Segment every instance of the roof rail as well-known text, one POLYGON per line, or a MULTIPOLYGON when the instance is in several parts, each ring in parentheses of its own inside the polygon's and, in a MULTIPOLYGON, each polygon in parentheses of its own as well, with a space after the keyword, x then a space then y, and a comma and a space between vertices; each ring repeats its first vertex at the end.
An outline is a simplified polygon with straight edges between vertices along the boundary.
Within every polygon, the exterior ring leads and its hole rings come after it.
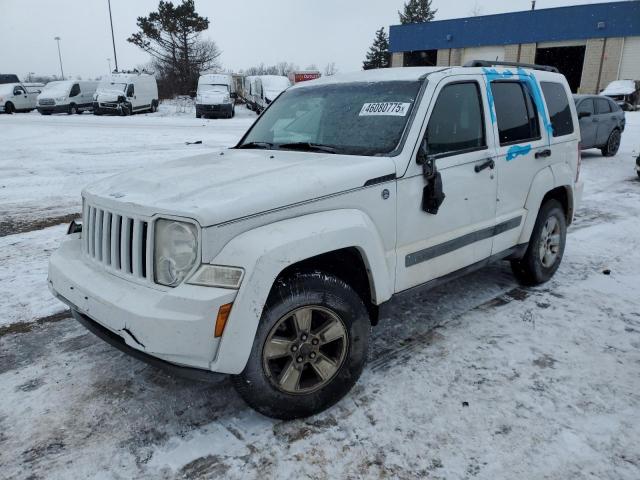
POLYGON ((506 66, 519 67, 550 72, 556 73, 560 73, 556 67, 550 66, 533 64, 514 62, 497 61, 475 60, 471 60, 464 65, 464 67, 481 67, 502 66, 506 66))

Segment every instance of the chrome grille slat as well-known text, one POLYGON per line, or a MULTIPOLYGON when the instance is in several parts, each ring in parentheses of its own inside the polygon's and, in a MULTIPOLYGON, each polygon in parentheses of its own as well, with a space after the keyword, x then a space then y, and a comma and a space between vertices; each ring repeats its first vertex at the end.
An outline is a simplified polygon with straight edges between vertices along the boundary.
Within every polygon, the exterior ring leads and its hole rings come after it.
POLYGON ((90 205, 85 201, 83 208, 84 229, 83 238, 83 249, 86 256, 93 261, 112 272, 146 282, 152 282, 153 277, 152 272, 153 252, 150 223, 144 219, 120 214, 109 210, 90 205))

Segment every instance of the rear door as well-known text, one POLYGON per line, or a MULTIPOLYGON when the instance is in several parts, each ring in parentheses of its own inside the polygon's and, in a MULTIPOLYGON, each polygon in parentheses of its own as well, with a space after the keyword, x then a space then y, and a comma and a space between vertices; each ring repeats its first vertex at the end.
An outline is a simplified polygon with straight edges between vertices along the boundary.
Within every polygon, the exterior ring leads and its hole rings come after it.
POLYGON ((585 149, 594 147, 597 143, 598 131, 598 118, 596 117, 595 106, 594 102, 592 98, 586 98, 579 102, 577 106, 581 135, 581 146, 585 149))
POLYGON ((429 156, 434 159, 437 169, 441 176, 445 198, 437 214, 426 213, 421 207, 426 184, 421 167, 414 157, 405 176, 398 180, 397 225, 397 260, 396 291, 401 291, 461 269, 484 259, 490 255, 494 231, 496 202, 495 151, 492 134, 487 134, 490 119, 487 108, 486 85, 481 75, 462 75, 443 79, 435 89, 420 138, 426 138, 429 156))
POLYGON ((520 73, 489 81, 494 108, 494 120, 498 156, 497 161, 498 192, 497 199, 496 222, 497 234, 494 238, 492 253, 498 254, 516 245, 527 213, 524 207, 534 178, 538 172, 551 164, 553 154, 547 131, 551 129, 539 84, 533 73, 520 73))

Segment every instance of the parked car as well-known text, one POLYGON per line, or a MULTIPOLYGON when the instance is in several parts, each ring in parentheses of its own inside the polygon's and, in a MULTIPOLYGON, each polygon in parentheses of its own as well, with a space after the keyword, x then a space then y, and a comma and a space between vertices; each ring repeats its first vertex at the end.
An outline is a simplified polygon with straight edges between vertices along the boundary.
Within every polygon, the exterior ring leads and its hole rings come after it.
POLYGON ((17 75, 13 74, 0 74, 0 84, 16 83, 20 83, 20 81, 17 75))
POLYGON ((255 104, 255 111, 260 114, 279 95, 291 85, 288 78, 283 76, 269 75, 263 75, 257 77, 255 84, 254 98, 255 104))
POLYGON ((93 97, 93 111, 95 115, 112 114, 127 115, 142 112, 156 112, 159 102, 157 84, 154 75, 143 72, 129 72, 127 73, 115 73, 110 75, 104 80, 100 82, 93 97))
POLYGON ((621 141, 621 136, 626 124, 625 113, 615 102, 606 97, 594 95, 573 95, 578 113, 581 133, 581 149, 599 148, 603 156, 608 157, 616 155, 619 149, 621 141))
POLYGON ((629 111, 634 111, 640 109, 640 81, 636 80, 618 80, 610 83, 605 90, 601 91, 601 95, 606 96, 615 101, 622 110, 629 111))
POLYGON ((640 176, 640 153, 638 153, 634 156, 636 156, 636 160, 635 158, 636 164, 636 172, 639 178, 640 176))
POLYGON ((206 74, 199 77, 195 106, 196 106, 196 117, 201 118, 202 116, 209 117, 213 116, 231 118, 235 115, 235 100, 237 97, 235 82, 231 74, 206 74))
POLYGON ((97 88, 98 82, 92 81, 76 81, 69 80, 65 81, 55 81, 47 83, 37 98, 37 108, 39 113, 46 115, 53 113, 79 114, 83 112, 92 110, 92 100, 97 88))
POLYGON ((8 83, 6 84, 0 84, 0 113, 3 112, 10 114, 17 112, 28 112, 34 110, 36 106, 37 97, 41 90, 32 87, 28 87, 20 83, 8 83))
POLYGON ((294 85, 301 82, 313 80, 320 78, 322 75, 319 71, 307 70, 305 71, 294 71, 289 73, 288 78, 291 84, 294 85))
POLYGON ((266 415, 286 419, 312 415, 339 401, 357 381, 366 361, 371 328, 384 313, 393 297, 414 294, 498 260, 509 260, 518 279, 527 284, 546 283, 558 269, 564 253, 567 227, 572 221, 581 196, 578 117, 566 79, 558 73, 522 68, 422 68, 370 70, 301 83, 282 93, 233 148, 116 175, 83 189, 83 224, 71 224, 68 237, 50 259, 48 282, 52 293, 69 306, 74 317, 94 333, 129 354, 184 375, 201 378, 215 377, 215 372, 231 375, 237 391, 252 407, 266 415))

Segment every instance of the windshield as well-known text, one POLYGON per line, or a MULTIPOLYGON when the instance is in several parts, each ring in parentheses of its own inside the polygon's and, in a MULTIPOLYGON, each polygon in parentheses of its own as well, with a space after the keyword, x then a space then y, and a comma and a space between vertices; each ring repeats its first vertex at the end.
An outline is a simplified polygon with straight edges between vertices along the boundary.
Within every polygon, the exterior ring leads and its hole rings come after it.
POLYGON ((42 92, 44 94, 54 96, 62 96, 67 95, 71 87, 71 82, 61 81, 55 81, 47 83, 42 92))
POLYGON ((287 90, 264 112, 238 147, 249 148, 254 144, 257 148, 286 149, 292 144, 306 144, 329 147, 337 153, 353 155, 382 155, 392 153, 398 146, 421 87, 421 81, 391 81, 387 82, 335 84, 312 86, 287 90))
POLYGON ((111 92, 123 93, 127 85, 126 83, 105 82, 100 84, 97 88, 96 93, 111 92))
POLYGON ((228 85, 218 84, 201 84, 198 88, 198 94, 205 93, 228 93, 229 89, 228 85))

